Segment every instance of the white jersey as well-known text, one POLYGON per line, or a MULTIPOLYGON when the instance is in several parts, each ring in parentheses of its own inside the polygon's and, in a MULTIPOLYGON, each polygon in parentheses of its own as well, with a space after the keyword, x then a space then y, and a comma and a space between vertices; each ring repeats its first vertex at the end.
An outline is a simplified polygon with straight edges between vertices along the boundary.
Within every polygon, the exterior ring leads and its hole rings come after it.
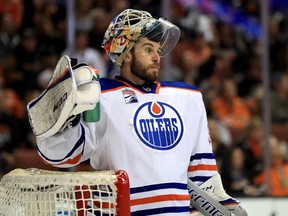
POLYGON ((129 175, 131 199, 131 215, 187 215, 194 209, 190 209, 190 199, 187 188, 187 177, 199 185, 217 173, 216 162, 212 153, 212 148, 208 129, 206 113, 201 93, 195 88, 187 84, 178 82, 159 82, 151 83, 139 87, 120 77, 113 79, 100 79, 102 92, 100 102, 100 121, 95 123, 88 123, 81 119, 80 123, 73 128, 57 134, 43 140, 38 140, 38 149, 39 153, 47 163, 60 167, 68 167, 76 165, 83 161, 90 159, 91 166, 98 170, 125 170, 129 175))

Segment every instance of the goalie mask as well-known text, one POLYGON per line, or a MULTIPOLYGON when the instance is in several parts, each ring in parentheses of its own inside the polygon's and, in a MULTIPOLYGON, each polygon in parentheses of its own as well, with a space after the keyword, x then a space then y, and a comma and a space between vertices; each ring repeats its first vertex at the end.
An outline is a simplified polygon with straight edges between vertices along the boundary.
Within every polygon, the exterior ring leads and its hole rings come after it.
POLYGON ((105 33, 103 41, 102 46, 106 51, 113 63, 118 67, 120 67, 123 61, 124 57, 132 48, 140 37, 146 37, 149 39, 160 43, 161 51, 159 54, 161 58, 165 56, 174 48, 178 41, 180 36, 180 29, 176 26, 170 22, 162 18, 156 19, 152 17, 150 13, 143 11, 130 9, 126 9, 121 13, 115 17, 114 17, 105 33))

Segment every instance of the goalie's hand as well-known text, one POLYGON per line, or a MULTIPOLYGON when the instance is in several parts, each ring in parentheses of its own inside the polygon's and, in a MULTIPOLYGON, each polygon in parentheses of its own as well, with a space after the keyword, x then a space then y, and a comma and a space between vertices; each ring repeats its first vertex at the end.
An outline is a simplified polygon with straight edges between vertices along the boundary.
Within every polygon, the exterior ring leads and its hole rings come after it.
POLYGON ((100 99, 101 88, 100 88, 98 71, 84 63, 71 67, 71 59, 67 56, 63 56, 58 62, 48 86, 40 96, 28 103, 27 107, 30 124, 34 133, 38 139, 46 138, 55 134, 62 129, 64 124, 67 124, 67 120, 75 119, 73 117, 78 115, 84 111, 93 109, 99 101, 100 99))
POLYGON ((77 88, 77 93, 75 102, 75 106, 71 112, 71 116, 75 116, 87 110, 91 110, 95 108, 96 104, 99 102, 100 98, 101 88, 99 82, 99 75, 98 70, 84 63, 81 63, 77 65, 72 67, 73 73, 75 80, 77 88))

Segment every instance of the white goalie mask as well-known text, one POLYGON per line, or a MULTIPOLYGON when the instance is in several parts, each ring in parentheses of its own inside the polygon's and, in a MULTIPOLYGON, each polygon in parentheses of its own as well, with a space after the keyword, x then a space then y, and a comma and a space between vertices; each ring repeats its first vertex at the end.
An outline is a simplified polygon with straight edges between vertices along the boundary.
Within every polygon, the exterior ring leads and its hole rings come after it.
POLYGON ((179 39, 180 35, 180 29, 176 26, 170 22, 162 18, 156 19, 152 17, 150 13, 143 11, 131 9, 126 9, 121 13, 115 17, 114 17, 105 33, 103 41, 102 46, 106 51, 113 63, 118 67, 120 67, 123 61, 124 57, 132 48, 140 37, 146 37, 149 39, 160 43, 161 51, 159 54, 161 58, 167 55, 176 45, 179 39))

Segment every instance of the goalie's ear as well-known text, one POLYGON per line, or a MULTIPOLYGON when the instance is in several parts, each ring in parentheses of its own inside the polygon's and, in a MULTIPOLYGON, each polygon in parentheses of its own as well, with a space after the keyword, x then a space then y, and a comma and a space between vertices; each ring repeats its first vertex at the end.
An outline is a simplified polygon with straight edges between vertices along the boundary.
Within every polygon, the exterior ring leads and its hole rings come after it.
POLYGON ((132 61, 132 56, 131 52, 128 52, 124 57, 123 61, 126 63, 128 63, 132 61))

